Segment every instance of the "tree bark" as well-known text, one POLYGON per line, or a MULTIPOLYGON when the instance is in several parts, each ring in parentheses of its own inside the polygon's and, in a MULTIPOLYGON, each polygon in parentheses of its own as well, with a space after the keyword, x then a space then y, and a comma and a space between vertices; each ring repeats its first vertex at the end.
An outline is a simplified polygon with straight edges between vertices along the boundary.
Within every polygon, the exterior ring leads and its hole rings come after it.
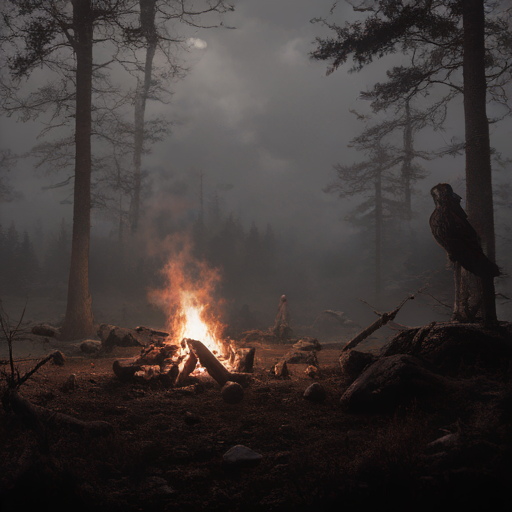
POLYGON ((200 364, 205 367, 209 374, 218 384, 222 386, 229 381, 236 382, 246 387, 251 379, 251 375, 246 373, 231 372, 224 367, 223 365, 207 347, 201 342, 197 340, 185 339, 190 350, 194 352, 199 360, 200 364))
MULTIPOLYGON (((463 63, 466 170, 466 210, 469 221, 478 233, 485 253, 491 261, 495 262, 495 243, 489 127, 486 109, 485 42, 484 27, 485 23, 484 0, 464 0, 463 5, 464 50, 463 63)), ((485 321, 496 321, 494 282, 478 287, 477 280, 467 272, 462 272, 461 292, 459 297, 468 297, 470 301, 458 310, 471 312, 472 304, 482 303, 485 321)), ((466 321, 473 320, 467 317, 466 321)))
POLYGON ((136 93, 134 113, 134 153, 133 157, 134 173, 134 187, 132 201, 130 210, 131 218, 131 227, 132 233, 137 232, 140 219, 140 206, 142 182, 141 166, 144 141, 145 112, 146 104, 151 84, 153 63, 158 41, 155 24, 155 8, 156 0, 140 0, 140 24, 147 43, 144 70, 144 76, 143 80, 139 82, 136 93))
POLYGON ((92 300, 89 289, 89 259, 91 192, 91 124, 93 49, 93 13, 91 0, 73 0, 73 26, 75 34, 74 47, 76 58, 76 104, 75 127, 75 172, 72 243, 66 314, 61 331, 61 338, 70 340, 90 337, 95 335, 92 307, 92 300))
POLYGON ((412 163, 414 155, 413 152, 413 131, 410 113, 410 102, 408 98, 405 105, 405 124, 403 137, 404 145, 404 158, 402 168, 402 177, 404 193, 405 219, 410 222, 412 219, 411 183, 412 173, 412 163))
POLYGON ((380 167, 377 172, 375 184, 375 290, 377 303, 380 303, 382 288, 382 237, 383 215, 382 188, 382 170, 380 167))

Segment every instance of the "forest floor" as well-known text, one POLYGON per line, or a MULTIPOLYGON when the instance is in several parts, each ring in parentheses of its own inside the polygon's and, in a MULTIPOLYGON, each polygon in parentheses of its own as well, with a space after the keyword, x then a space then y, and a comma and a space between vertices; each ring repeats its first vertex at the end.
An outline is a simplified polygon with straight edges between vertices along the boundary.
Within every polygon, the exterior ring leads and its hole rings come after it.
MULTIPOLYGON (((339 401, 346 387, 339 369, 340 344, 326 344, 318 354, 320 373, 315 379, 325 388, 328 397, 320 404, 303 399, 304 390, 314 381, 305 373, 306 365, 290 364, 291 378, 277 381, 269 371, 291 346, 257 343, 253 380, 244 391, 244 399, 238 404, 224 403, 218 385, 209 378, 184 388, 166 389, 157 384, 119 381, 112 371, 113 360, 138 355, 141 349, 116 347, 108 357, 81 356, 76 345, 68 347, 65 366, 46 364, 21 387, 20 393, 34 404, 87 421, 104 420, 114 426, 113 434, 100 438, 64 430, 49 431, 44 443, 15 415, 0 409, 0 509, 25 510, 35 505, 53 511, 238 511, 338 510, 353 511, 437 511, 508 510, 501 500, 509 498, 511 440, 509 424, 503 431, 489 433, 485 428, 485 403, 511 392, 509 383, 478 375, 461 396, 447 397, 444 402, 412 404, 389 415, 352 415, 342 410, 339 401), (428 453, 428 444, 449 432, 460 431, 461 425, 480 432, 475 450, 461 459, 456 457, 437 465, 428 453), (231 467, 223 463, 223 454, 235 445, 245 445, 263 456, 258 464, 231 467), (65 392, 63 385, 71 374, 76 374, 77 388, 65 392)), ((16 363, 21 374, 34 366, 34 360, 16 363)), ((57 342, 51 341, 42 349, 44 353, 57 342)))

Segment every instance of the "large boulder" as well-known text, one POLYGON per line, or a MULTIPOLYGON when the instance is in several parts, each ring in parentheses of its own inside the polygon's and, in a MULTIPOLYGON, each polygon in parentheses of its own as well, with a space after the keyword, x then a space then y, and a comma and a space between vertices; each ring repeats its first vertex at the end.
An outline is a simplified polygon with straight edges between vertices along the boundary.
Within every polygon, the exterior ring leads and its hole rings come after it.
POLYGON ((414 398, 423 399, 441 393, 452 387, 452 383, 445 378, 426 369, 423 363, 418 359, 410 355, 398 354, 393 356, 383 357, 367 368, 351 385, 342 396, 340 400, 341 405, 352 412, 391 412, 401 405, 408 405, 414 398))
POLYGON ((378 358, 374 354, 353 350, 349 350, 340 354, 339 362, 341 371, 346 385, 351 383, 360 376, 366 367, 374 363, 378 358))
POLYGON ((99 353, 102 345, 101 342, 94 340, 84 340, 80 345, 80 349, 83 353, 91 355, 94 355, 99 353))
POLYGON ((381 351, 381 356, 389 356, 399 354, 408 354, 416 357, 432 365, 442 374, 456 376, 464 374, 464 368, 475 367, 491 370, 507 369, 512 361, 512 323, 502 323, 500 328, 493 330, 487 329, 479 324, 439 323, 433 323, 421 328, 409 329, 402 331, 388 342, 381 351))

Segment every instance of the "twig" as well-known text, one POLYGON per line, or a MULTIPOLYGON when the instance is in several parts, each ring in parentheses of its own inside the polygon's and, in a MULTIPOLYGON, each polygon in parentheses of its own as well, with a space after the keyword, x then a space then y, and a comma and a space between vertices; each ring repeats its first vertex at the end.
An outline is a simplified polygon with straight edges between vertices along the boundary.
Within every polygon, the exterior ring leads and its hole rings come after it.
POLYGON ((13 352, 13 342, 15 338, 19 337, 20 327, 24 317, 26 309, 26 303, 25 305, 17 325, 11 329, 9 317, 3 308, 2 302, 0 300, 0 326, 8 345, 9 355, 9 361, 11 373, 7 380, 8 380, 9 387, 16 387, 16 375, 17 373, 14 365, 13 352))
POLYGON ((433 299, 441 305, 451 310, 452 308, 453 307, 443 302, 431 294, 425 291, 422 290, 424 290, 423 288, 417 291, 419 292, 416 293, 421 293, 428 296, 433 299))
POLYGON ((55 351, 50 354, 43 359, 31 370, 27 372, 24 376, 17 379, 17 383, 16 388, 18 388, 25 382, 40 368, 45 364, 51 360, 53 360, 55 364, 59 365, 63 365, 65 360, 64 355, 59 351, 55 351))

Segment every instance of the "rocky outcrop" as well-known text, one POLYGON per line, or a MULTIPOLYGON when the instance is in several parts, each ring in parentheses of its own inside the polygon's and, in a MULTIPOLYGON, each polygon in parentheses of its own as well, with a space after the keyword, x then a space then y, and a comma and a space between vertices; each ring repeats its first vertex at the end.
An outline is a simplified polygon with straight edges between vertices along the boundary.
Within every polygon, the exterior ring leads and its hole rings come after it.
POLYGON ((385 357, 400 354, 409 354, 431 365, 439 372, 445 375, 458 376, 468 367, 476 367, 489 370, 498 370, 509 367, 512 357, 512 324, 504 323, 497 329, 493 330, 487 329, 479 324, 439 323, 433 323, 421 328, 410 329, 402 331, 385 345, 380 354, 385 357))
POLYGON ((349 350, 341 354, 339 361, 341 372, 346 384, 350 384, 361 375, 365 368, 374 363, 378 358, 378 357, 370 353, 353 350, 349 350))
POLYGON ((399 354, 381 358, 366 369, 351 385, 341 397, 340 402, 343 407, 352 412, 387 412, 395 410, 399 405, 406 405, 416 398, 424 398, 445 392, 455 386, 451 381, 426 369, 423 363, 418 358, 404 354, 399 354))

